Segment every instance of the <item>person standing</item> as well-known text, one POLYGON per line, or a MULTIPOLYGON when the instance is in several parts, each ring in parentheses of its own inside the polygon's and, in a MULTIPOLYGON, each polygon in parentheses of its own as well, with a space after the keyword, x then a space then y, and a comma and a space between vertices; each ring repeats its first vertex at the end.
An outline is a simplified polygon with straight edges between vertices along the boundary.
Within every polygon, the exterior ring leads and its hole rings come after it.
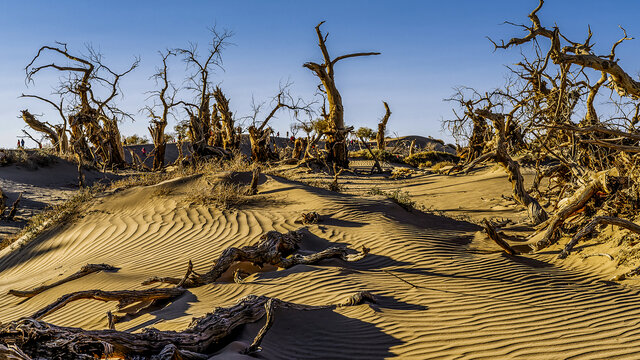
POLYGON ((17 142, 17 149, 20 149, 21 145, 20 146, 21 142, 20 144, 20 139, 18 139, 17 142))
POLYGON ((21 141, 21 148, 25 148, 24 147, 25 144, 24 139, 21 139, 20 143, 21 141))

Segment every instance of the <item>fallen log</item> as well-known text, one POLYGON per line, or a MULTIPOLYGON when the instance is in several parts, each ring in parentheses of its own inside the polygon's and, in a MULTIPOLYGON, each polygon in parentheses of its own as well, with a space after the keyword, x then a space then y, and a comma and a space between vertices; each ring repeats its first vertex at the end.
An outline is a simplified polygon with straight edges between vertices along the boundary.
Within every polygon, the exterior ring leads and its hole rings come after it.
POLYGON ((174 298, 183 294, 186 290, 180 287, 173 288, 160 288, 140 290, 122 290, 116 291, 88 290, 75 292, 67 294, 59 298, 54 302, 35 312, 30 318, 37 320, 58 310, 71 302, 83 299, 93 299, 103 301, 118 301, 118 310, 137 302, 146 303, 141 309, 145 309, 153 305, 159 300, 166 300, 174 298))
MULTIPOLYGON (((315 306, 298 304, 264 296, 249 295, 239 300, 236 304, 229 307, 219 308, 204 316, 193 320, 190 326, 182 331, 162 331, 150 328, 138 333, 110 330, 85 330, 78 328, 58 326, 31 318, 27 318, 0 325, 0 344, 13 346, 16 353, 23 353, 32 358, 60 359, 65 358, 114 358, 119 357, 129 359, 139 357, 159 359, 175 359, 176 354, 191 359, 206 358, 204 354, 211 353, 224 345, 224 341, 239 326, 257 321, 267 314, 268 309, 282 308, 308 311, 358 305, 374 298, 369 292, 359 292, 350 296, 344 301, 336 304, 315 306)), ((263 339, 269 326, 265 326, 254 342, 257 346, 249 349, 255 349, 263 339)))
POLYGON ((152 277, 142 283, 146 285, 158 282, 163 283, 178 284, 182 281, 185 288, 196 287, 215 282, 234 262, 245 261, 260 267, 267 264, 283 268, 289 268, 301 264, 313 264, 325 259, 334 258, 339 258, 349 262, 361 260, 370 250, 363 246, 361 252, 356 254, 349 254, 347 248, 337 247, 331 247, 320 252, 308 255, 294 254, 298 249, 303 236, 297 231, 291 231, 285 234, 274 231, 269 231, 261 237, 257 245, 238 248, 233 247, 225 249, 209 271, 203 274, 199 274, 192 271, 186 280, 169 277, 152 277))
POLYGON ((491 223, 487 219, 483 219, 483 226, 489 238, 502 248, 507 254, 513 256, 520 254, 515 250, 505 241, 502 238, 497 232, 491 223))
POLYGON ((640 233, 640 226, 628 220, 607 216, 598 216, 593 218, 590 222, 577 232, 558 256, 559 259, 563 259, 567 257, 573 248, 580 240, 593 231, 598 225, 607 224, 613 225, 624 228, 636 233, 640 233))
POLYGON ((13 204, 9 213, 7 216, 7 220, 11 221, 13 220, 15 216, 20 202, 22 198, 23 193, 20 193, 18 197, 13 204))
POLYGON ((51 284, 38 287, 32 290, 25 291, 13 290, 9 290, 8 294, 20 297, 25 297, 29 298, 34 296, 49 289, 67 282, 78 279, 85 276, 95 272, 104 271, 116 271, 120 269, 107 264, 88 264, 83 266, 79 271, 65 278, 51 284))

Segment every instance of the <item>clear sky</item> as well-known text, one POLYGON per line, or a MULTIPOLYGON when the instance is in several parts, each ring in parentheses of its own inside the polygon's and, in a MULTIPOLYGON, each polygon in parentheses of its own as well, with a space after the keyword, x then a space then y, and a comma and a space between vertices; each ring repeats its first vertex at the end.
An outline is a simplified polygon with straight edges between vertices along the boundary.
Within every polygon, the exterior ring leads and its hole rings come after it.
MULTIPOLYGON (((234 31, 233 45, 223 52, 224 70, 213 75, 213 83, 219 83, 230 98, 230 106, 237 116, 249 115, 252 95, 257 101, 266 100, 277 92, 279 82, 291 80, 295 94, 310 98, 319 82, 302 64, 307 61, 322 62, 313 26, 325 19, 323 30, 330 33, 327 45, 332 56, 361 51, 380 51, 380 56, 344 60, 336 65, 336 81, 343 98, 347 125, 374 127, 385 111, 380 101, 387 100, 393 112, 388 129, 400 135, 416 134, 451 139, 441 132, 441 119, 451 117, 451 104, 443 102, 455 86, 468 85, 485 91, 502 84, 507 71, 503 66, 517 61, 519 50, 495 51, 485 36, 500 39, 523 35, 521 29, 500 23, 507 20, 528 24, 527 14, 537 5, 537 0, 479 1, 475 0, 439 1, 283 1, 161 1, 0 1, 0 146, 13 146, 24 124, 18 117, 21 108, 43 116, 39 119, 57 123, 59 118, 52 109, 36 100, 18 98, 24 92, 47 96, 56 82, 58 74, 53 70, 37 78, 35 83, 26 87, 24 68, 41 45, 53 45, 55 41, 66 42, 72 52, 82 52, 87 42, 102 51, 106 63, 121 71, 136 55, 141 58, 141 66, 122 81, 123 98, 117 100, 122 108, 135 114, 136 121, 121 123, 121 132, 126 135, 136 133, 148 137, 146 116, 138 112, 146 103, 146 91, 154 90, 154 82, 149 79, 160 62, 157 50, 187 46, 189 41, 205 46, 209 35, 207 28, 214 25, 234 31)), ((618 25, 625 26, 630 36, 640 36, 640 24, 637 20, 640 1, 617 2, 614 10, 600 1, 576 0, 549 0, 539 14, 544 26, 558 24, 565 35, 575 39, 584 39, 588 23, 592 27, 597 52, 608 53, 611 45, 621 34, 618 25)), ((618 51, 622 66, 631 74, 638 74, 640 67, 640 39, 622 44, 618 51)), ((288 130, 291 119, 284 113, 271 124, 281 134, 288 130)), ((185 73, 184 63, 174 62, 169 70, 173 77, 182 78, 185 73)))

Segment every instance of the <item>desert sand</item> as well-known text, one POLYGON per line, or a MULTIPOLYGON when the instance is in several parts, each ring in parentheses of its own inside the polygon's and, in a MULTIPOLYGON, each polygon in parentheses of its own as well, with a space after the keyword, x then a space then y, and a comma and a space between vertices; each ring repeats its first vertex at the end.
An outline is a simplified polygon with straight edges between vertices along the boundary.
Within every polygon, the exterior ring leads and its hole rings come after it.
MULTIPOLYGON (((566 260, 556 260, 559 245, 541 253, 509 256, 488 239, 477 222, 484 217, 511 219, 515 222, 526 219, 526 211, 503 197, 511 194, 511 186, 502 170, 488 167, 463 177, 419 172, 405 180, 393 180, 383 176, 341 176, 342 192, 334 192, 306 184, 319 175, 295 170, 295 181, 271 173, 264 176, 259 186, 260 201, 231 210, 220 210, 212 206, 190 204, 184 201, 197 177, 171 180, 156 185, 136 187, 99 196, 75 221, 54 227, 24 245, 15 244, 0 251, 0 322, 5 323, 30 315, 67 293, 89 289, 120 290, 166 286, 140 284, 150 276, 182 276, 190 259, 196 272, 205 273, 224 249, 254 244, 267 230, 283 232, 300 229, 303 235, 301 252, 317 252, 332 246, 347 246, 353 254, 364 245, 371 249, 368 256, 354 263, 332 258, 313 265, 298 265, 288 269, 243 267, 251 273, 241 284, 234 283, 229 272, 215 283, 189 289, 185 294, 161 308, 116 325, 119 331, 139 332, 146 327, 179 331, 188 327, 193 317, 201 317, 215 308, 229 306, 245 295, 264 295, 300 304, 321 305, 335 303, 357 291, 370 291, 377 302, 334 309, 304 311, 289 309, 276 311, 273 324, 261 343, 262 351, 252 357, 271 359, 321 358, 326 359, 359 359, 406 358, 426 359, 569 358, 591 359, 640 357, 637 298, 639 294, 634 279, 615 284, 606 280, 618 270, 607 257, 582 257, 594 250, 585 245, 566 260), (73 273, 87 263, 107 263, 120 269, 115 272, 98 272, 57 286, 26 300, 7 294, 10 289, 25 290, 52 283, 73 273), (383 196, 367 193, 372 188, 405 190, 423 210, 408 211, 383 196), (322 219, 318 224, 303 225, 296 222, 302 212, 318 211, 322 219)), ((115 310, 115 303, 80 299, 41 319, 56 325, 106 330, 106 312, 115 310)), ((222 347, 213 351, 212 358, 250 358, 240 353, 250 344, 265 320, 240 327, 222 347)))

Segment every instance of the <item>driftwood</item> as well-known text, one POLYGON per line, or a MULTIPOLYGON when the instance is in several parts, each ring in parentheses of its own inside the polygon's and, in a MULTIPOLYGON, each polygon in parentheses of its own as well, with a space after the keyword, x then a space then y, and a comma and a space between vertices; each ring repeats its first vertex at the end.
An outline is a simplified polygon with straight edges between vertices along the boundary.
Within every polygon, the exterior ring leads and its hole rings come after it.
POLYGON ((489 238, 501 247, 507 254, 512 255, 518 255, 519 253, 515 250, 505 241, 502 238, 495 229, 493 225, 486 219, 483 219, 483 226, 489 238))
POLYGON ((319 222, 320 222, 320 215, 316 212, 310 212, 308 213, 302 213, 299 219, 296 220, 296 222, 304 224, 315 224, 319 222))
POLYGON ((29 298, 34 296, 49 289, 62 284, 85 276, 92 273, 102 271, 116 271, 120 269, 107 264, 88 264, 83 266, 79 271, 65 278, 51 284, 38 287, 32 290, 25 291, 13 290, 9 290, 8 294, 20 297, 25 297, 29 298))
POLYGON ((137 302, 145 303, 141 309, 145 309, 153 305, 159 300, 166 300, 171 299, 183 294, 186 290, 180 287, 173 288, 163 288, 140 290, 124 290, 114 291, 92 290, 79 291, 64 295, 52 303, 34 313, 30 318, 39 319, 58 310, 67 304, 74 301, 84 299, 93 299, 103 301, 118 301, 118 310, 137 302))
POLYGON ((573 248, 580 240, 593 231, 599 225, 606 224, 613 225, 624 228, 636 233, 640 233, 640 226, 628 220, 607 216, 598 216, 593 218, 590 222, 577 232, 559 255, 558 258, 563 259, 567 257, 573 248))
POLYGON ((238 248, 233 247, 225 249, 218 259, 207 273, 201 274, 192 271, 186 280, 168 277, 154 277, 144 281, 143 285, 159 282, 163 283, 178 284, 182 281, 185 288, 196 287, 215 282, 232 264, 238 261, 246 261, 261 267, 265 264, 276 266, 282 268, 289 268, 299 264, 314 264, 322 260, 332 258, 340 258, 349 262, 361 260, 370 250, 363 246, 362 251, 356 254, 348 254, 347 249, 340 247, 332 247, 316 253, 308 255, 296 254, 302 237, 299 232, 293 231, 283 234, 276 231, 269 231, 261 237, 257 245, 238 248))
MULTIPOLYGON (((29 318, 23 319, 9 323, 0 326, 0 344, 12 344, 15 353, 23 353, 33 358, 61 359, 72 358, 111 358, 120 357, 129 358, 142 357, 156 359, 206 359, 205 353, 210 353, 220 348, 231 333, 241 325, 252 323, 260 319, 272 309, 279 308, 298 310, 307 310, 334 309, 339 307, 359 305, 374 298, 369 292, 358 292, 338 304, 315 306, 297 304, 269 297, 249 295, 239 300, 236 304, 229 307, 217 308, 212 312, 200 318, 194 319, 189 327, 182 331, 161 331, 151 328, 138 333, 109 330, 100 330, 86 331, 80 328, 62 327, 29 318), (180 355, 184 357, 174 357, 180 355)), ((249 349, 253 351, 257 349, 272 321, 272 316, 249 349)))
POLYGON ((252 177, 249 189, 247 190, 248 195, 256 195, 258 191, 258 185, 260 174, 261 174, 260 167, 256 165, 256 166, 253 170, 252 177))
POLYGON ((606 184, 606 179, 609 174, 615 174, 614 170, 609 170, 598 173, 594 176, 591 182, 587 184, 575 192, 573 196, 566 200, 565 204, 548 220, 543 237, 535 243, 530 245, 534 251, 540 250, 550 245, 556 241, 557 230, 569 216, 582 208, 597 191, 602 190, 607 191, 606 184))
POLYGON ((22 198, 23 193, 20 193, 18 197, 13 204, 6 218, 7 220, 11 221, 13 220, 15 216, 20 202, 22 198))

